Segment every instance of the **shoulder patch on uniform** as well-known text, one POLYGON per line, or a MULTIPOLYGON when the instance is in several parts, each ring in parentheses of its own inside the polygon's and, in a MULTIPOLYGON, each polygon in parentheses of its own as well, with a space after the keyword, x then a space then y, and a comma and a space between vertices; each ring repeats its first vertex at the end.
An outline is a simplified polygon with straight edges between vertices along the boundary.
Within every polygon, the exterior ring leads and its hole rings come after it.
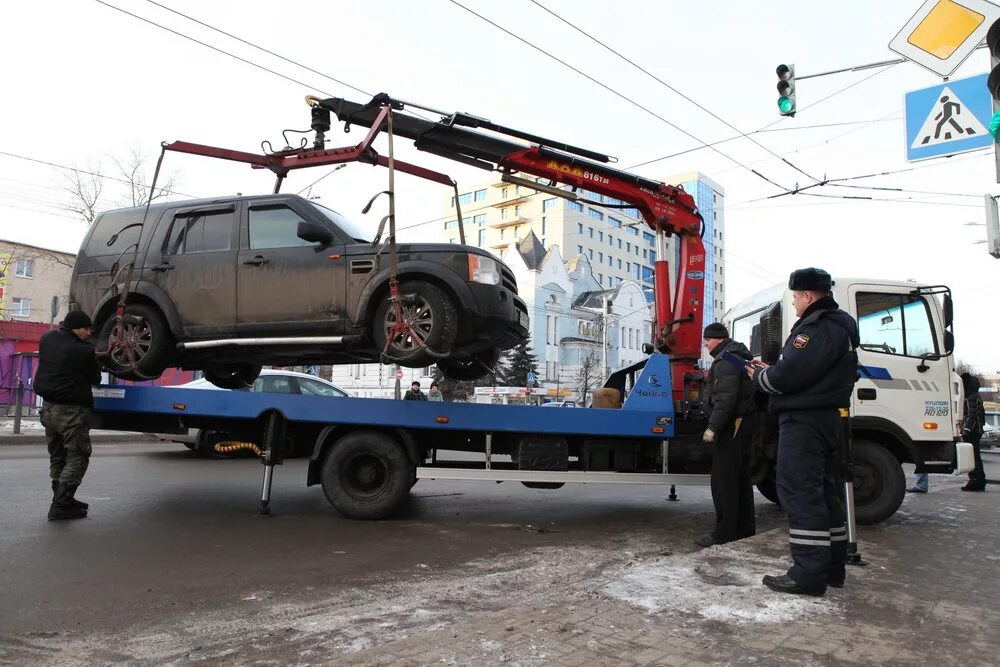
POLYGON ((798 334, 793 341, 793 346, 798 349, 802 349, 806 347, 810 341, 810 336, 803 334, 798 334))

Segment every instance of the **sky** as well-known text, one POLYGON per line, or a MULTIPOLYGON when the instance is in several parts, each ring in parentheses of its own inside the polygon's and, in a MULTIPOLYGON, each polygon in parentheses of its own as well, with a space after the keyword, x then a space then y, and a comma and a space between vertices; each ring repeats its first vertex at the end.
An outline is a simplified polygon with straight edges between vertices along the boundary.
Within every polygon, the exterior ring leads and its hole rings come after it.
MULTIPOLYGON (((915 280, 951 286, 955 294, 957 357, 985 372, 1000 371, 1000 347, 994 344, 1000 312, 993 304, 998 262, 985 251, 983 195, 999 193, 992 150, 915 163, 905 161, 904 93, 940 83, 940 78, 912 63, 800 81, 796 118, 779 117, 774 69, 780 63, 793 63, 799 76, 896 58, 886 46, 922 3, 918 0, 863 0, 817 3, 783 0, 717 2, 550 0, 293 1, 54 0, 4 5, 5 34, 0 53, 7 66, 0 112, 0 237, 75 253, 86 227, 65 210, 66 171, 23 158, 114 174, 114 160, 137 150, 149 157, 150 170, 162 141, 184 140, 259 153, 262 140, 283 148, 282 130, 309 127, 305 95, 336 96, 362 102, 378 91, 439 109, 465 111, 523 130, 616 156, 622 168, 681 153, 633 170, 657 180, 698 169, 726 188, 727 305, 786 278, 796 267, 819 266, 841 276, 915 280), (813 193, 874 197, 868 200, 793 195, 765 198, 820 180, 888 173, 848 183, 903 190, 863 190, 826 186, 813 193), (305 66, 293 64, 178 15, 171 9, 305 66), (657 81, 574 29, 574 25, 648 71, 657 81), (171 32, 111 8, 118 7, 176 32, 171 32), (181 36, 230 52, 243 62, 181 36), (702 145, 737 136, 713 150, 702 145)), ((163 166, 184 196, 269 193, 273 179, 244 165, 171 153, 163 166)), ((308 194, 356 220, 370 196, 386 187, 386 170, 352 164, 317 183, 308 194)), ((397 222, 402 240, 422 238, 442 213, 443 187, 401 175, 397 180, 397 222)), ((485 172, 428 155, 397 141, 398 157, 451 174, 464 189, 493 178, 485 172)), ((953 76, 955 80, 989 71, 989 53, 978 49, 953 76)), ((292 174, 282 191, 298 193, 330 170, 313 168, 292 174)), ((113 209, 123 194, 119 183, 106 179, 101 205, 113 209)), ((353 145, 364 135, 334 127, 328 136, 334 144, 353 145)), ((366 219, 374 228, 384 212, 376 206, 366 219)))

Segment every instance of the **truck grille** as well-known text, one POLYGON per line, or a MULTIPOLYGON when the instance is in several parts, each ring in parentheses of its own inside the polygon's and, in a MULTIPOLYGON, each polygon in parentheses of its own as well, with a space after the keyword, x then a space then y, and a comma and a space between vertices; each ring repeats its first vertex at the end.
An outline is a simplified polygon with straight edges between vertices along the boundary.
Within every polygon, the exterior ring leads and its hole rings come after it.
POLYGON ((505 266, 501 265, 502 283, 504 288, 516 294, 517 292, 517 287, 515 278, 512 272, 505 266))

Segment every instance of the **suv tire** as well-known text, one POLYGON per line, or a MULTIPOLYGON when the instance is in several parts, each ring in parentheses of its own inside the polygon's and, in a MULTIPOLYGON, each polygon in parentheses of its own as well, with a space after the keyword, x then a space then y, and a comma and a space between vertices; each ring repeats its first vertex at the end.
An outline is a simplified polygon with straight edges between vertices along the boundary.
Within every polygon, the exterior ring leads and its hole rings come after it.
POLYGON ((145 304, 138 303, 126 306, 125 317, 120 323, 113 313, 101 327, 98 338, 100 349, 109 350, 109 342, 112 336, 121 341, 120 346, 113 350, 105 364, 108 371, 119 378, 136 381, 155 379, 159 377, 168 365, 174 346, 174 338, 165 319, 156 307, 145 304))
POLYGON ((442 360, 437 363, 437 367, 447 379, 459 381, 473 381, 493 372, 501 353, 498 347, 476 353, 469 360, 442 360))
POLYGON ((245 364, 240 365, 211 367, 204 369, 204 377, 212 384, 223 389, 244 389, 252 386, 262 370, 261 365, 245 364))
MULTIPOLYGON (((441 289, 430 283, 419 281, 406 281, 399 286, 399 293, 402 300, 403 318, 408 320, 415 333, 421 338, 422 346, 416 344, 407 333, 397 335, 386 353, 391 363, 398 363, 403 366, 416 368, 429 365, 438 355, 447 356, 451 351, 457 336, 458 315, 454 303, 441 289), (424 350, 423 345, 431 351, 424 350)), ((373 321, 373 339, 379 352, 385 350, 389 329, 396 320, 388 292, 377 306, 373 321)))

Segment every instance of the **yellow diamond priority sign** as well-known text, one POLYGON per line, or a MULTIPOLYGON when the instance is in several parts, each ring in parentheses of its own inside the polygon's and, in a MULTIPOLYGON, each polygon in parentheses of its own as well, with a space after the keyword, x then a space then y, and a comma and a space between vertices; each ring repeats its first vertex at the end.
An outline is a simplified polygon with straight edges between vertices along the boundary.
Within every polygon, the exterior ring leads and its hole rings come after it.
POLYGON ((949 77, 968 57, 985 37, 990 25, 1000 17, 1000 7, 986 0, 927 0, 888 45, 891 50, 943 77, 949 77))

